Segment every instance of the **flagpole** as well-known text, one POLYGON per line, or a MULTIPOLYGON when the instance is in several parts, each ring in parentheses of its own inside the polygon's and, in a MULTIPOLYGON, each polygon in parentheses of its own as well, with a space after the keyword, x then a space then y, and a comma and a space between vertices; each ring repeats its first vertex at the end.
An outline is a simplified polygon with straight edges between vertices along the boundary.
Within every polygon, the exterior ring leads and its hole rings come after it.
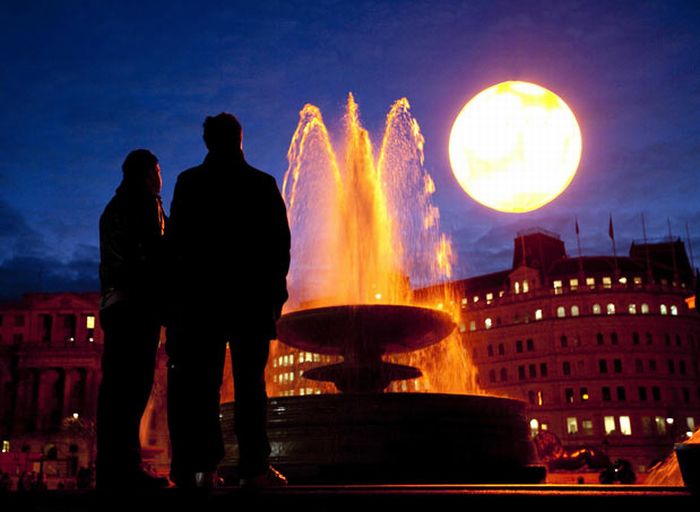
POLYGON ((641 215, 642 220, 643 238, 644 238, 645 250, 646 265, 647 277, 648 284, 653 284, 653 273, 651 267, 649 248, 647 237, 645 221, 645 217, 643 213, 641 215))
POLYGON ((617 259, 615 239, 614 235, 614 231, 612 217, 610 212, 609 219, 609 235, 612 241, 612 245, 614 262, 615 282, 616 280, 616 283, 619 277, 619 272, 617 259))
POLYGON ((678 271, 676 253, 675 248, 675 244, 672 233, 670 218, 667 217, 667 221, 669 232, 669 238, 671 246, 672 255, 673 273, 673 280, 672 285, 676 286, 679 285, 680 277, 678 271))
POLYGON ((580 283, 579 285, 582 289, 584 285, 584 270, 583 266, 581 246, 580 239, 580 231, 578 221, 576 216, 575 218, 575 228, 577 243, 578 255, 579 277, 580 283))

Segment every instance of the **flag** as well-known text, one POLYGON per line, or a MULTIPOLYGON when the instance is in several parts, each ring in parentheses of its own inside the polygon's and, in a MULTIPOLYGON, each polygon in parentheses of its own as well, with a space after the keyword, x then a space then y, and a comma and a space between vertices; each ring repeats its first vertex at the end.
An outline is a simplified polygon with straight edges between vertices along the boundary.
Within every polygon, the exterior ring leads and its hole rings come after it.
POLYGON ((614 240, 614 233, 612 217, 610 214, 609 221, 609 237, 612 239, 610 240, 614 240))

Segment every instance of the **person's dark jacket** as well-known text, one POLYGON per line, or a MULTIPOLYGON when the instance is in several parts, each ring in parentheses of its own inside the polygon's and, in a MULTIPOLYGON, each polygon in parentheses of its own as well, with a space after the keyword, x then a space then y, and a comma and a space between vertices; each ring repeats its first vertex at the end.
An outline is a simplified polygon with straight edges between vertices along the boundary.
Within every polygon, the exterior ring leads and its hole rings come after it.
POLYGON ((220 154, 210 152, 201 165, 184 171, 179 175, 172 200, 170 220, 166 235, 172 267, 170 275, 175 315, 190 311, 207 312, 209 321, 223 325, 231 332, 263 332, 272 339, 275 335, 275 323, 287 298, 286 277, 290 263, 290 234, 284 202, 273 177, 248 165, 241 152, 220 154))
POLYGON ((100 217, 100 275, 103 309, 125 299, 146 303, 154 307, 162 295, 161 291, 163 274, 163 238, 166 219, 162 207, 160 197, 149 190, 145 184, 123 181, 100 217))

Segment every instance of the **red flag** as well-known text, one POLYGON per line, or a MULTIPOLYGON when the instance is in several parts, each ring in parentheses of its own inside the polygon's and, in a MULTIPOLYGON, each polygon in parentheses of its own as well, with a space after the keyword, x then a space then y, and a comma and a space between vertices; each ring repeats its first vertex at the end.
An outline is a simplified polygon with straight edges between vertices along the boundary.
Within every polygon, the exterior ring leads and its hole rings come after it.
POLYGON ((614 240, 614 233, 612 217, 610 214, 609 221, 609 237, 612 239, 610 240, 614 240))

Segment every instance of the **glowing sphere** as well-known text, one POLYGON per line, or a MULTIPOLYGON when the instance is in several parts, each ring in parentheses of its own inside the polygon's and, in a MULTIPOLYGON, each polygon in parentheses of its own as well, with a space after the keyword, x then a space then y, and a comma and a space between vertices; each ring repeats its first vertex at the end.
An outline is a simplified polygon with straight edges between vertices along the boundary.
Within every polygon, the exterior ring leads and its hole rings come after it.
POLYGON ((541 86, 526 82, 510 81, 495 85, 479 93, 466 104, 455 120, 450 136, 449 152, 452 169, 462 188, 474 199, 485 206, 504 212, 525 212, 537 209, 555 199, 571 182, 580 162, 582 145, 581 134, 575 115, 560 97, 541 86))

